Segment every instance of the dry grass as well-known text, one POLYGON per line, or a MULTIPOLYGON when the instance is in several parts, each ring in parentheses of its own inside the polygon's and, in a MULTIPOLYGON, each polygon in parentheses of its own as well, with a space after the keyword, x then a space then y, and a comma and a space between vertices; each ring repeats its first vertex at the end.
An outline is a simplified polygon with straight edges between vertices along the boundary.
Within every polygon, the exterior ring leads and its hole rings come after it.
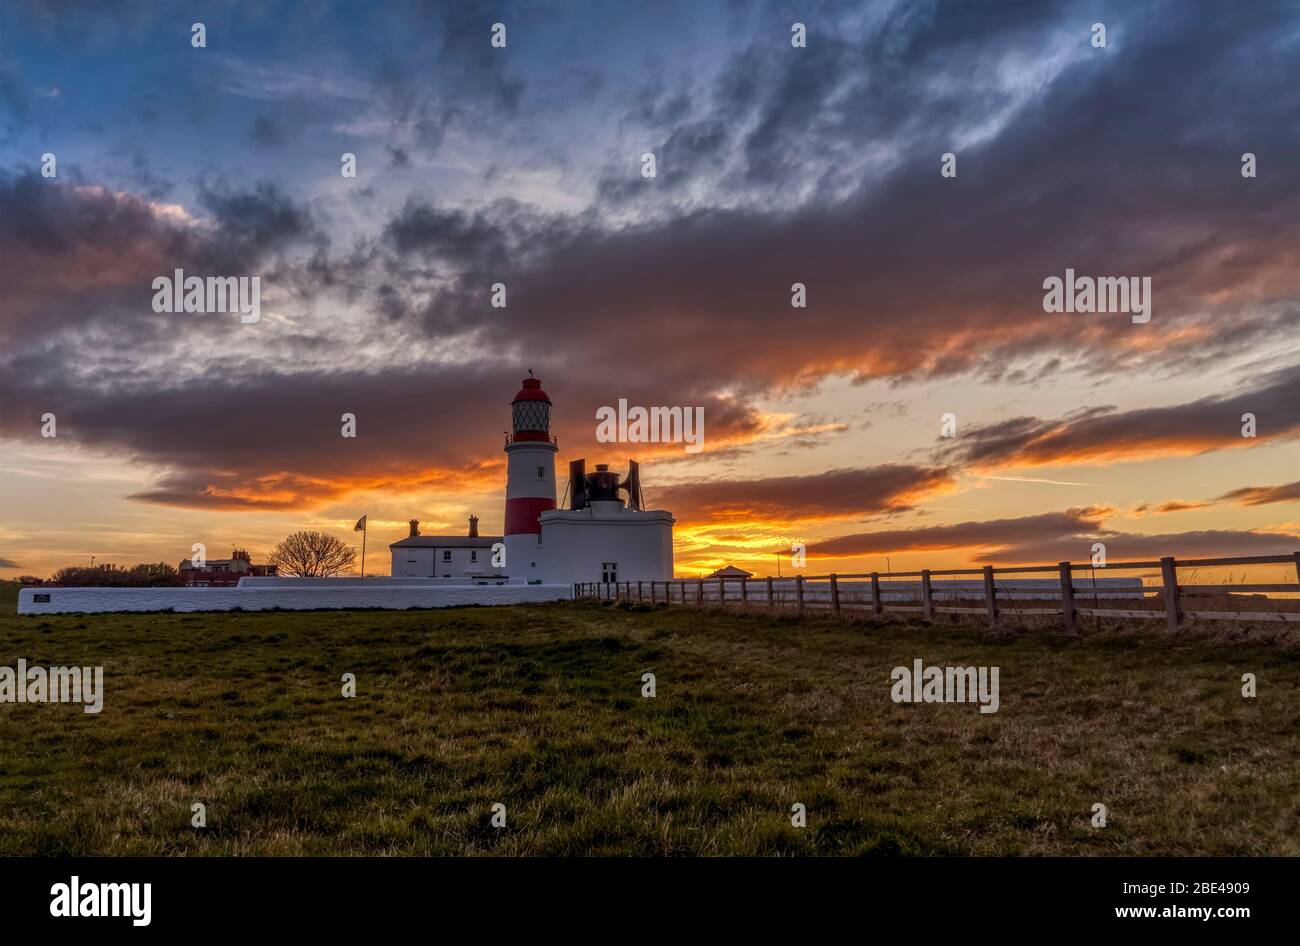
POLYGON ((10 602, 0 617, 0 663, 103 664, 107 705, 98 717, 71 706, 0 705, 0 854, 1300 854, 1300 665, 1293 651, 1256 642, 1169 635, 1152 628, 1087 634, 1071 641, 1045 631, 1007 632, 914 623, 859 624, 681 609, 634 610, 584 603, 436 611, 14 617, 10 602), (974 705, 897 705, 889 699, 889 670, 919 657, 928 664, 1000 666, 1001 711, 982 716, 974 705), (1110 809, 1110 826, 1095 830, 1088 820, 1095 801, 1110 809), (1244 671, 1258 675, 1259 697, 1248 701, 1239 693, 1244 671), (499 831, 488 823, 493 802, 507 805, 509 826, 499 831), (795 801, 808 806, 808 828, 792 828, 788 812, 795 801), (190 828, 190 804, 208 805, 208 828, 190 828), (339 696, 344 671, 358 675, 358 698, 339 696), (657 674, 657 698, 639 695, 644 671, 657 674))

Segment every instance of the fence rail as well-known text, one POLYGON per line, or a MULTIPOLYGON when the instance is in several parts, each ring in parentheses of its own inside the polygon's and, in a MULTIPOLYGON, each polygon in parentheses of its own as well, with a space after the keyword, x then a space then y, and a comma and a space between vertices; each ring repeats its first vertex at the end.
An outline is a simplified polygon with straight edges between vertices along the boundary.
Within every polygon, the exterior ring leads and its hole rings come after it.
MULTIPOLYGON (((1300 594, 1300 552, 1287 555, 1178 560, 1168 556, 1155 561, 1113 563, 1100 568, 1088 563, 931 570, 913 572, 832 574, 778 578, 721 578, 574 584, 574 598, 614 599, 687 606, 793 609, 801 613, 869 614, 877 617, 889 613, 919 614, 931 621, 937 613, 982 615, 991 628, 1007 616, 1058 617, 1067 633, 1076 633, 1078 617, 1162 619, 1173 629, 1193 620, 1227 620, 1300 623, 1300 603, 1295 610, 1258 610, 1247 608, 1211 610, 1195 608, 1196 597, 1220 596, 1235 604, 1256 599, 1232 599, 1233 594, 1300 594), (1178 569, 1240 565, 1291 565, 1296 571, 1297 583, 1179 584, 1178 569), (1160 569, 1160 585, 1099 586, 1094 573, 1160 569), (1020 580, 1018 588, 998 584, 998 576, 1055 573, 1056 579, 1020 580), (935 576, 981 575, 982 582, 935 582, 935 576), (1008 602, 1037 599, 1055 601, 1051 607, 1012 606, 1008 602), (919 587, 897 587, 899 579, 919 578, 919 587), (1117 600, 1124 606, 1100 607, 1102 600, 1117 600), (1077 572, 1094 572, 1093 578, 1079 579, 1077 572), (958 605, 961 600, 979 600, 979 605, 958 605), (1135 601, 1152 607, 1134 607, 1135 601)), ((1269 598, 1267 602, 1279 608, 1283 599, 1269 598)))

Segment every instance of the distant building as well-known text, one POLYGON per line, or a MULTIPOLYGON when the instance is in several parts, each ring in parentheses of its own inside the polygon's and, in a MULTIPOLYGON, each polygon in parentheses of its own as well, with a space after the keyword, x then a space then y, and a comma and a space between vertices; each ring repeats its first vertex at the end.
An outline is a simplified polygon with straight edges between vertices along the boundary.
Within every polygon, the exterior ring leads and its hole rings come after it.
POLYGON ((241 549, 234 549, 230 559, 208 559, 198 566, 191 560, 183 560, 179 566, 179 572, 188 587, 228 587, 237 585, 241 577, 272 577, 277 575, 277 566, 270 564, 252 564, 248 551, 241 549))
POLYGON ((707 579, 739 579, 753 577, 753 573, 744 570, 732 565, 728 565, 707 576, 707 579))
POLYGON ((505 569, 492 566, 493 545, 503 542, 503 536, 480 536, 478 532, 478 518, 470 515, 468 532, 465 536, 442 535, 420 535, 418 519, 410 519, 410 533, 408 537, 391 544, 391 575, 397 577, 431 577, 452 578, 475 577, 503 577, 506 573, 505 569))

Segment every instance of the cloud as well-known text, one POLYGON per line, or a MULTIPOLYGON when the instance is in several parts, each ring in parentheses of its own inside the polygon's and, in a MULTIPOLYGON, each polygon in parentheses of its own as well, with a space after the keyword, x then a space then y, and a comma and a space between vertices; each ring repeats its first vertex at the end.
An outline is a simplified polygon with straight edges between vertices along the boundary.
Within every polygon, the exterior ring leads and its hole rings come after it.
POLYGON ((1092 542, 1105 542, 1108 562, 1135 561, 1150 561, 1166 556, 1189 558, 1241 556, 1289 555, 1300 547, 1300 534, 1241 530, 1201 530, 1159 534, 1134 534, 1113 532, 1095 536, 1046 537, 996 551, 989 560, 995 563, 1017 564, 1046 563, 1065 560, 1084 561, 1090 557, 1092 542))
POLYGON ((953 475, 946 469, 890 464, 868 468, 831 470, 824 473, 750 479, 717 479, 682 483, 647 491, 649 505, 670 509, 682 522, 699 522, 755 519, 782 522, 846 519, 910 510, 920 500, 955 489, 953 475))
POLYGON ((24 567, 7 558, 0 558, 0 568, 9 569, 18 569, 24 567))
POLYGON ((1162 456, 1190 455, 1218 449, 1250 447, 1300 436, 1300 366, 1268 374, 1253 390, 1229 395, 1214 395, 1174 406, 1119 411, 1111 407, 1089 409, 1055 421, 1026 416, 989 425, 968 427, 960 437, 938 451, 944 462, 965 464, 977 469, 1019 468, 1080 463, 1106 463, 1162 456), (1255 415, 1257 437, 1248 438, 1242 435, 1244 414, 1255 415))
POLYGON ((962 549, 996 550, 1033 542, 1045 536, 1060 537, 1101 531, 1105 516, 1113 511, 1103 507, 1083 507, 1022 517, 983 521, 970 521, 957 524, 877 531, 844 535, 808 544, 808 556, 837 558, 898 552, 962 549))
POLYGON ((1212 505, 1211 503, 1179 500, 1173 500, 1161 504, 1155 509, 1159 513, 1168 513, 1193 510, 1206 507, 1212 505))
MULTIPOLYGON (((995 17, 971 4, 936 17, 922 6, 874 9, 854 32, 832 13, 813 35, 825 54, 774 53, 769 20, 711 52, 717 70, 668 75, 653 103, 629 105, 626 139, 639 141, 651 118, 671 185, 624 201, 598 180, 591 205, 576 213, 522 198, 451 205, 391 174, 335 218, 282 185, 201 178, 184 216, 100 182, 0 173, 0 366, 1 436, 31 436, 29 417, 56 410, 62 435, 165 471, 141 499, 243 508, 289 508, 353 489, 492 470, 510 391, 530 366, 553 388, 566 451, 592 451, 591 412, 625 395, 634 404, 706 404, 710 449, 762 435, 759 399, 840 373, 895 382, 973 373, 1029 385, 1051 365, 1096 373, 1191 371, 1230 355, 1272 350, 1294 334, 1300 227, 1295 217, 1294 71, 1281 9, 1109 10, 1119 55, 1093 55, 1075 8, 1031 3, 995 17), (279 296, 258 329, 235 337, 222 321, 160 319, 148 309, 148 280, 177 266, 199 273, 264 273, 279 296), (1151 274, 1157 289, 1152 323, 1042 313, 1041 280, 1070 266, 1081 272, 1151 274), (1246 185, 1224 156, 1225 124, 1260 155, 1269 171, 1246 185), (336 436, 342 411, 359 414, 358 450, 336 436), (959 149, 958 178, 939 179, 938 155, 959 149), (491 283, 508 283, 508 309, 487 306, 491 283), (793 281, 808 285, 809 308, 789 308, 793 281)), ((517 51, 545 10, 406 4, 374 14, 410 25, 401 42, 370 61, 386 154, 424 155, 454 139, 472 169, 483 146, 505 166, 523 152, 497 154, 500 125, 474 123, 486 113, 523 116, 530 89, 517 51), (511 49, 494 52, 485 39, 494 21, 510 22, 511 49)), ((1274 441, 1296 435, 1296 371, 1262 380, 1255 390, 1152 411, 1091 410, 1056 421, 1029 418, 968 431, 937 466, 995 467, 1128 458, 1274 441), (1258 414, 1259 440, 1241 441, 1239 410, 1258 414)), ((594 150, 577 111, 558 108, 525 151, 564 176, 569 156, 594 150)), ((711 508, 824 512, 792 484, 756 486, 752 495, 711 508)), ((844 470, 841 498, 870 511, 871 495, 844 470)), ((607 171, 637 176, 636 162, 611 153, 607 171)), ((335 75, 335 69, 293 70, 293 76, 335 75)))
POLYGON ((845 535, 809 544, 808 556, 818 558, 838 558, 908 552, 968 550, 969 562, 1013 565, 1045 564, 1061 561, 1085 561, 1091 557, 1093 543, 1103 542, 1109 562, 1151 560, 1170 555, 1180 558, 1288 554, 1300 547, 1300 535, 1244 530, 1206 530, 1159 534, 1133 534, 1107 529, 1103 522, 1115 511, 1106 507, 1088 507, 1007 519, 963 522, 958 524, 845 535))
POLYGON ((1300 480, 1284 485, 1260 487, 1245 487, 1233 490, 1218 497, 1219 501, 1228 501, 1250 506, 1287 502, 1300 502, 1300 480))

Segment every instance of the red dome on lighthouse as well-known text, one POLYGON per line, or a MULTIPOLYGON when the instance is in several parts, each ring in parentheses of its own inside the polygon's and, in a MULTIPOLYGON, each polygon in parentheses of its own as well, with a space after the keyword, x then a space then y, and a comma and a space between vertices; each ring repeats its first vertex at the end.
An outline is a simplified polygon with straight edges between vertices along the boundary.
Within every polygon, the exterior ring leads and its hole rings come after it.
POLYGON ((541 386, 541 381, 532 376, 523 380, 521 388, 512 402, 512 429, 511 442, 532 441, 550 441, 550 413, 552 402, 541 386))
POLYGON ((541 383, 540 379, 530 377, 523 380, 521 389, 514 399, 512 403, 524 400, 542 400, 550 403, 549 397, 541 387, 541 383))

